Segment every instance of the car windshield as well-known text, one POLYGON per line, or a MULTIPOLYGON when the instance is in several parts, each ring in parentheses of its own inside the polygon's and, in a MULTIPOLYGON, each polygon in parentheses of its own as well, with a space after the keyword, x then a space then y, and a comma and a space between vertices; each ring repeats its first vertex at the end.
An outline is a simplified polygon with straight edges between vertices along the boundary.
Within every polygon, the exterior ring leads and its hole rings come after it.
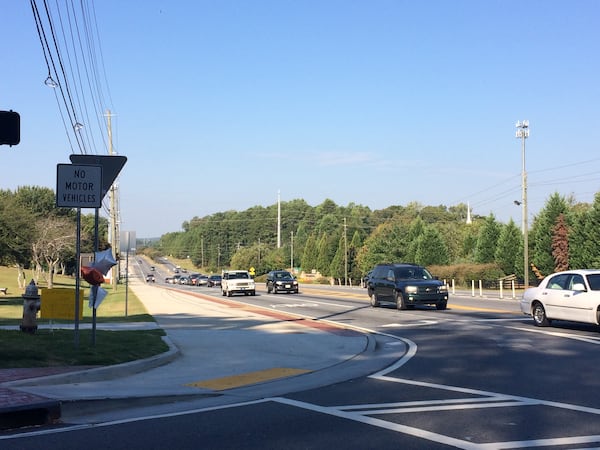
POLYGON ((248 273, 244 272, 237 272, 230 275, 230 278, 235 279, 247 279, 248 277, 248 273))
POLYGON ((596 291, 600 290, 600 274, 591 274, 587 276, 588 282, 590 286, 591 290, 595 290, 596 291))
POLYGON ((417 267, 415 268, 402 268, 396 269, 395 274, 396 278, 401 279, 417 279, 428 280, 433 279, 432 275, 424 268, 417 267))
POLYGON ((280 272, 276 273, 276 278, 283 279, 288 279, 292 278, 291 274, 288 272, 280 272))

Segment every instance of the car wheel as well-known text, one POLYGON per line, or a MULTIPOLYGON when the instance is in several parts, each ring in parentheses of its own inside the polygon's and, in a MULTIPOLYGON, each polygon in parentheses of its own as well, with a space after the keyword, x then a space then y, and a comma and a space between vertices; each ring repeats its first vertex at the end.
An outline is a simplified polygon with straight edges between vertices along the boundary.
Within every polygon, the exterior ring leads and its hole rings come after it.
POLYGON ((232 291, 227 290, 229 291, 227 291, 227 296, 230 297, 232 296, 232 291))
POLYGON ((395 297, 396 305, 398 310, 406 310, 407 308, 403 295, 401 292, 397 292, 395 293, 395 297))
POLYGON ((379 307, 380 305, 380 303, 375 292, 372 292, 370 298, 371 299, 370 303, 372 307, 379 307))
POLYGON ((255 296, 256 294, 255 290, 251 291, 250 294, 251 296, 255 296))
POLYGON ((226 294, 225 290, 222 290, 222 296, 226 296, 226 294))
POLYGON ((537 302, 533 305, 532 314, 535 326, 542 327, 549 326, 550 322, 546 315, 545 310, 542 304, 537 302))
POLYGON ((278 292, 276 287, 274 285, 272 291, 273 294, 277 294, 278 292))
POLYGON ((272 287, 268 285, 267 286, 267 293, 270 294, 272 290, 272 287))
POLYGON ((445 310, 447 307, 447 302, 440 302, 436 304, 436 309, 439 310, 445 310))

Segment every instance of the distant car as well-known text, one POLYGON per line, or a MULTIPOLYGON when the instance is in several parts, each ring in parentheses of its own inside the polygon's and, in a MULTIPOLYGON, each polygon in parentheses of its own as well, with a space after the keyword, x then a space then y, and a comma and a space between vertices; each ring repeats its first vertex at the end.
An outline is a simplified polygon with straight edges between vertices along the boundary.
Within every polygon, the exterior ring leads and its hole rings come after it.
POLYGON ((412 308, 416 305, 435 305, 438 310, 445 310, 448 302, 448 288, 443 282, 432 276, 430 272, 424 267, 412 264, 382 264, 375 266, 369 279, 367 287, 372 307, 378 307, 382 302, 393 303, 400 310, 412 308))
POLYGON ((520 308, 523 313, 532 317, 535 325, 541 327, 550 325, 553 320, 562 320, 600 325, 600 270, 582 269, 554 273, 544 278, 537 287, 526 289, 520 302, 520 308))
POLYGON ((219 275, 210 275, 208 278, 207 285, 208 287, 212 287, 221 286, 221 281, 222 277, 219 275))
POLYGON ((155 266, 151 266, 150 269, 151 271, 155 271, 155 266))
POLYGON ((223 294, 221 295, 230 297, 234 294, 238 293, 246 295, 250 295, 254 296, 256 292, 255 289, 255 282, 248 271, 244 270, 226 270, 222 272, 221 290, 223 294))
POLYGON ((154 274, 152 274, 150 273, 146 275, 146 282, 155 282, 155 278, 154 274))
POLYGON ((197 279, 196 285, 199 286, 207 286, 209 277, 205 275, 199 275, 197 279))
POLYGON ((197 285, 197 280, 200 275, 199 273, 193 273, 188 276, 190 281, 190 284, 193 285, 197 285))
POLYGON ((191 283, 189 277, 185 276, 181 276, 178 281, 179 284, 182 285, 190 285, 191 283))
POLYGON ((168 277, 164 280, 171 284, 180 284, 180 281, 181 275, 175 275, 172 277, 168 277))
POLYGON ((267 292, 277 294, 278 292, 295 293, 297 294, 299 292, 298 287, 298 281, 294 278, 290 272, 283 270, 275 270, 267 273, 266 284, 267 292))

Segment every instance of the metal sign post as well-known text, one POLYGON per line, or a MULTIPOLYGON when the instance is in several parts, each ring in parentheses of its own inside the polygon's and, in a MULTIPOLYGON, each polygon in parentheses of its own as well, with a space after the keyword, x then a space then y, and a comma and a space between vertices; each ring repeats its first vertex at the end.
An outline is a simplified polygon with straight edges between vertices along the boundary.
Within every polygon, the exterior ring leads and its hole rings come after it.
POLYGON ((75 346, 79 347, 79 319, 80 285, 81 269, 80 265, 81 245, 81 208, 100 208, 102 199, 102 167, 98 166, 63 164, 57 164, 57 171, 56 207, 60 207, 77 208, 76 265, 75 317, 75 346))

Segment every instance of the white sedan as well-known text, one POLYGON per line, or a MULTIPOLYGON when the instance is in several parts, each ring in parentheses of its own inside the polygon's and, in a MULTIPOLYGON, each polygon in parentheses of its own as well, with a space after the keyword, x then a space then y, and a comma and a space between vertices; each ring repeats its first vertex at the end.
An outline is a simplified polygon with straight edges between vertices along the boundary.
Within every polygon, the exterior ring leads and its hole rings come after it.
POLYGON ((538 287, 526 289, 520 302, 520 309, 524 314, 532 316, 535 326, 548 326, 553 319, 595 324, 600 326, 600 270, 570 270, 549 275, 542 280, 538 287))

